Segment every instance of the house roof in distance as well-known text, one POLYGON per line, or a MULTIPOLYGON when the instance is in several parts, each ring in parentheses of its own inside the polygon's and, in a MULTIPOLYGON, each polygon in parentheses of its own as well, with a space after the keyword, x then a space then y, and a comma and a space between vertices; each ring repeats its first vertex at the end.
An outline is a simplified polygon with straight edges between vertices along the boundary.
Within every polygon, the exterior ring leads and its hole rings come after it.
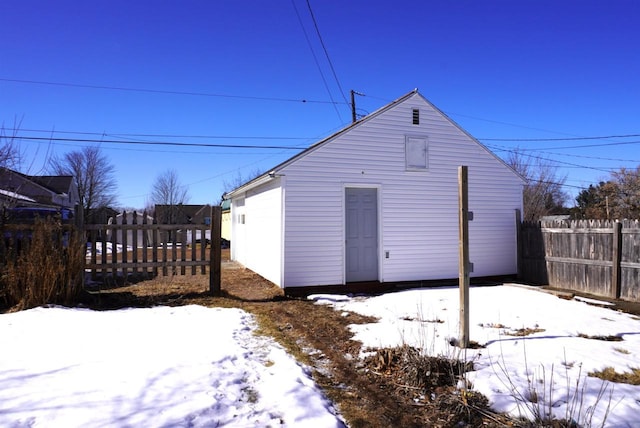
POLYGON ((25 176, 33 181, 59 194, 67 193, 71 187, 73 183, 73 176, 67 175, 61 175, 59 176, 25 176))

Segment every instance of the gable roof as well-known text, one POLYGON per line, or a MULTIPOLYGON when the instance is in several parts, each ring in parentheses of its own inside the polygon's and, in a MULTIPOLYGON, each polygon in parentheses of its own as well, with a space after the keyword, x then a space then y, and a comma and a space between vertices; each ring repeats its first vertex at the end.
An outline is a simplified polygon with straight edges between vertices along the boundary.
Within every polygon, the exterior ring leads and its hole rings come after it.
POLYGON ((39 184, 44 187, 59 194, 68 193, 72 187, 73 183, 73 176, 67 175, 61 175, 59 176, 26 176, 34 182, 39 184))
POLYGON ((11 180, 10 176, 14 175, 24 181, 28 181, 47 191, 57 194, 67 194, 73 186, 74 182, 74 177, 69 175, 49 176, 31 176, 4 167, 0 167, 0 185, 6 185, 7 177, 11 180))
POLYGON ((416 95, 459 130, 480 146, 500 162, 512 171, 523 181, 526 181, 521 175, 478 140, 470 134, 447 115, 424 97, 416 88, 406 94, 342 129, 331 135, 313 144, 299 153, 281 163, 255 178, 222 195, 224 200, 264 183, 274 177, 278 171, 299 159, 314 151, 353 129, 360 126, 396 106, 416 95))
POLYGON ((209 213, 205 211, 207 208, 211 209, 211 205, 207 204, 202 205, 186 204, 166 205, 168 204, 156 204, 154 208, 156 218, 160 221, 167 221, 170 219, 181 222, 191 222, 199 217, 208 217, 209 213))

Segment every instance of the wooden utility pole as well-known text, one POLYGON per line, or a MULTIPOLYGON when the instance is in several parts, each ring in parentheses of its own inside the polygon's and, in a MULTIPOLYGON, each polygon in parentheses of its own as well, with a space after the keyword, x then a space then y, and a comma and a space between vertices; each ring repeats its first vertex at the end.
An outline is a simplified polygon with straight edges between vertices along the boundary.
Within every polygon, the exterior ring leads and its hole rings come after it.
MULTIPOLYGON (((214 295, 220 295, 221 291, 221 228, 222 214, 220 206, 212 206, 211 211, 211 228, 210 232, 211 236, 210 261, 210 278, 209 285, 210 293, 214 295)), ((206 243, 206 239, 204 239, 200 242, 206 243)))
POLYGON ((353 90, 350 90, 351 107, 352 119, 352 123, 354 123, 357 121, 356 108, 355 99, 355 95, 364 96, 364 94, 358 92, 353 90))
POLYGON ((352 123, 355 123, 356 121, 356 116, 355 97, 355 92, 354 90, 350 90, 351 107, 352 117, 352 123))
POLYGON ((468 223, 469 219, 468 202, 468 175, 467 166, 459 166, 458 171, 459 203, 459 279, 460 301, 460 331, 459 346, 462 348, 467 348, 469 344, 469 290, 470 276, 468 223))

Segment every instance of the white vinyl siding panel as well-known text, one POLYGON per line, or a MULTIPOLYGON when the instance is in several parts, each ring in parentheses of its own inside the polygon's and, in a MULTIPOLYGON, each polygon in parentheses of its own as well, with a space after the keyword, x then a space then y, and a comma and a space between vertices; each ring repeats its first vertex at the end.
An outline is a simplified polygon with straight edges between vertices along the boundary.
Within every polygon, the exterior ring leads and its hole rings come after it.
POLYGON ((364 185, 379 186, 379 202, 381 206, 381 280, 386 282, 454 278, 458 275, 457 169, 460 164, 469 166, 470 209, 474 212, 474 221, 470 224, 471 260, 474 264, 473 276, 516 273, 515 244, 515 209, 521 208, 522 183, 515 173, 493 155, 446 119, 419 96, 414 96, 287 165, 280 172, 286 176, 285 259, 284 286, 306 286, 344 283, 344 221, 343 190, 345 185, 364 185), (428 138, 428 170, 406 170, 405 143, 407 136, 428 138), (412 108, 420 108, 420 125, 412 125, 412 108), (389 251, 389 259, 382 257, 385 251, 389 251))
POLYGON ((247 192, 244 198, 238 198, 245 203, 234 212, 233 208, 235 199, 232 200, 232 212, 235 216, 235 226, 238 231, 235 235, 231 245, 233 259, 277 285, 281 285, 282 224, 282 190, 280 186, 280 179, 274 179, 266 184, 247 192), (237 223, 238 215, 244 215, 244 224, 237 223), (237 240, 236 246, 233 241, 237 240))

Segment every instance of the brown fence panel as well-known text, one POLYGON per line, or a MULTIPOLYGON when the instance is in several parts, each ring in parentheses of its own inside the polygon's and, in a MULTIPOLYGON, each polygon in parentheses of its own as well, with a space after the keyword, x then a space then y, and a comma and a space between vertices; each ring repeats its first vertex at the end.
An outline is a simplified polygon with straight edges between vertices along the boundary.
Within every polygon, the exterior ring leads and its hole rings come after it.
POLYGON ((157 276, 160 272, 163 275, 207 273, 206 267, 210 266, 210 258, 206 249, 208 241, 206 237, 210 226, 189 224, 159 224, 149 221, 146 212, 140 216, 135 212, 128 222, 126 211, 122 216, 122 224, 84 225, 90 250, 87 251, 85 269, 94 281, 111 282, 124 282, 157 276), (99 241, 100 236, 109 237, 99 241))
POLYGON ((535 284, 548 284, 548 278, 545 257, 545 245, 541 229, 538 223, 532 223, 526 222, 521 224, 519 248, 520 260, 520 277, 526 281, 535 284))
POLYGON ((583 220, 579 221, 554 221, 538 223, 522 223, 520 233, 521 280, 537 284, 547 284, 555 287, 607 297, 618 298, 631 301, 640 301, 640 229, 638 221, 624 221, 620 223, 602 220, 583 220))
POLYGON ((640 302, 640 221, 625 221, 622 228, 621 239, 620 272, 620 298, 626 300, 640 302))

